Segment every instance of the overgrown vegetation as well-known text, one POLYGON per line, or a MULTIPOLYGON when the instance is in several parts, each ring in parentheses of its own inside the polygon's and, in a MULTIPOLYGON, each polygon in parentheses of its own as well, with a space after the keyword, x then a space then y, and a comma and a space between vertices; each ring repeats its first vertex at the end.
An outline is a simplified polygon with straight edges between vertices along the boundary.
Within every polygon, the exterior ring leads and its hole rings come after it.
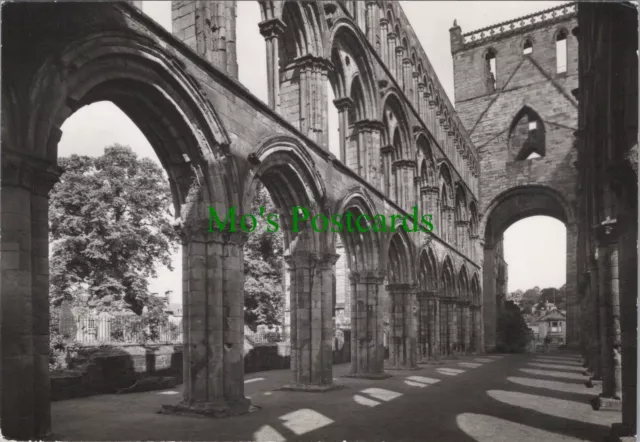
MULTIPOLYGON (((257 216, 257 225, 254 231, 250 233, 244 248, 244 268, 245 280, 244 284, 245 296, 245 323, 251 330, 256 331, 258 325, 265 325, 269 327, 281 325, 284 306, 283 281, 284 257, 284 240, 281 228, 275 233, 268 233, 265 218, 257 216)), ((251 209, 254 214, 260 214, 260 208, 264 206, 264 213, 278 213, 265 186, 259 185, 251 209)))
POLYGON ((526 351, 530 338, 530 332, 524 319, 520 309, 513 301, 505 301, 504 308, 500 310, 497 320, 497 342, 496 351, 504 353, 522 353, 526 351))

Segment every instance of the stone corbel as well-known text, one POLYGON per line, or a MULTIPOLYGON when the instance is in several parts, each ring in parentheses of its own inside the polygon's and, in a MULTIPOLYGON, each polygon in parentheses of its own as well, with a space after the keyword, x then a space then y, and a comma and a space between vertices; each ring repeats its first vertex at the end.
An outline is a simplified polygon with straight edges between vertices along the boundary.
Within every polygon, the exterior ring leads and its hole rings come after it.
POLYGON ((283 21, 278 18, 274 18, 258 23, 259 29, 262 36, 267 39, 277 38, 283 34, 287 27, 287 26, 283 21))

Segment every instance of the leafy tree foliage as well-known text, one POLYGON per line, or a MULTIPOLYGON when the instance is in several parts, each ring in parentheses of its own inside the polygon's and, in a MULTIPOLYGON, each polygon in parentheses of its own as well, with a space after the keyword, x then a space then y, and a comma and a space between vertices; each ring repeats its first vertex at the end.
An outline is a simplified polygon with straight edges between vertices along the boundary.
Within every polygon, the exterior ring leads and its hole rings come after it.
POLYGON ((245 324, 255 331, 258 325, 265 325, 269 326, 280 325, 284 308, 283 283, 283 275, 284 263, 283 252, 284 240, 282 230, 272 233, 267 231, 268 225, 265 220, 266 214, 277 213, 276 208, 265 186, 259 185, 251 210, 258 221, 255 230, 249 234, 249 237, 244 247, 245 299, 245 324), (265 217, 260 216, 262 206, 265 217))
POLYGON ((162 310, 162 301, 149 292, 147 278, 156 276, 156 266, 161 263, 171 269, 171 253, 176 250, 177 236, 171 224, 171 198, 168 184, 160 167, 149 158, 140 159, 128 146, 115 145, 105 148, 103 155, 97 158, 77 155, 59 159, 58 165, 65 171, 50 193, 50 238, 53 242, 50 275, 52 306, 58 306, 65 298, 75 305, 85 303, 99 310, 119 310, 130 309, 140 316, 145 306, 150 311, 162 310), (88 299, 79 298, 80 293, 88 293, 88 299))
POLYGON ((497 350, 500 352, 517 353, 521 353, 526 350, 530 337, 530 331, 518 306, 512 301, 506 301, 497 318, 497 350))

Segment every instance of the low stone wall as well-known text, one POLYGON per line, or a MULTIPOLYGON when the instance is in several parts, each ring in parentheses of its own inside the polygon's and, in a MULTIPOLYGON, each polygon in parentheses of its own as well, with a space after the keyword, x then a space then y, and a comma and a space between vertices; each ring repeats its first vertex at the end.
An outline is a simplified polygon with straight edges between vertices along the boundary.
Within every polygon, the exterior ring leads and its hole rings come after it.
POLYGON ((59 373, 51 373, 51 400, 57 400, 101 394, 115 393, 119 389, 125 388, 130 386, 140 379, 155 376, 173 376, 182 379, 182 345, 159 345, 151 346, 127 345, 116 347, 109 347, 87 348, 80 350, 77 357, 71 362, 69 370, 59 373))
MULTIPOLYGON (((51 400, 60 400, 102 394, 111 394, 130 386, 140 379, 159 376, 176 376, 180 382, 182 378, 182 345, 165 345, 149 346, 129 345, 131 346, 88 348, 81 350, 67 371, 59 373, 51 373, 51 400)), ((290 368, 290 347, 289 343, 267 344, 254 344, 245 339, 244 354, 245 373, 283 369, 290 368)), ((333 352, 333 364, 350 362, 350 336, 347 331, 343 342, 336 343, 333 352)))

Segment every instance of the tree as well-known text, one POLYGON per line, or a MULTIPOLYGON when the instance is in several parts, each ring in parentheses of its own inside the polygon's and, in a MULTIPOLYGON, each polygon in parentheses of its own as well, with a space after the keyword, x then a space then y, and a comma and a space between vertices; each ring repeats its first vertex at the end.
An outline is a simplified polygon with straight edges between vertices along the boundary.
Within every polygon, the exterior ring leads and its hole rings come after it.
POLYGON ((103 155, 97 158, 74 155, 58 160, 63 174, 50 193, 50 238, 53 242, 50 276, 52 306, 57 306, 65 299, 76 305, 80 302, 78 294, 88 295, 87 304, 99 310, 120 310, 129 309, 140 315, 146 306, 150 312, 161 310, 163 302, 149 292, 147 278, 156 276, 156 266, 161 263, 171 269, 171 253, 176 250, 178 237, 171 224, 171 198, 168 183, 160 167, 149 158, 139 159, 130 147, 115 144, 105 148, 103 155))
POLYGON ((535 287, 524 292, 522 296, 522 300, 520 305, 523 313, 527 314, 531 314, 532 307, 538 303, 540 294, 540 290, 538 286, 535 287))
POLYGON ((517 353, 521 353, 525 351, 529 342, 531 334, 522 314, 519 307, 512 301, 507 301, 499 314, 497 321, 497 340, 498 344, 495 348, 500 352, 517 353))
POLYGON ((251 209, 257 221, 255 230, 250 233, 244 248, 244 268, 245 280, 244 284, 245 296, 245 324, 255 332, 258 325, 265 325, 269 326, 280 325, 284 307, 283 287, 284 251, 284 240, 281 228, 274 232, 267 232, 269 226, 259 213, 269 214, 278 213, 265 186, 259 185, 251 209), (264 211, 259 210, 264 206, 264 211))

